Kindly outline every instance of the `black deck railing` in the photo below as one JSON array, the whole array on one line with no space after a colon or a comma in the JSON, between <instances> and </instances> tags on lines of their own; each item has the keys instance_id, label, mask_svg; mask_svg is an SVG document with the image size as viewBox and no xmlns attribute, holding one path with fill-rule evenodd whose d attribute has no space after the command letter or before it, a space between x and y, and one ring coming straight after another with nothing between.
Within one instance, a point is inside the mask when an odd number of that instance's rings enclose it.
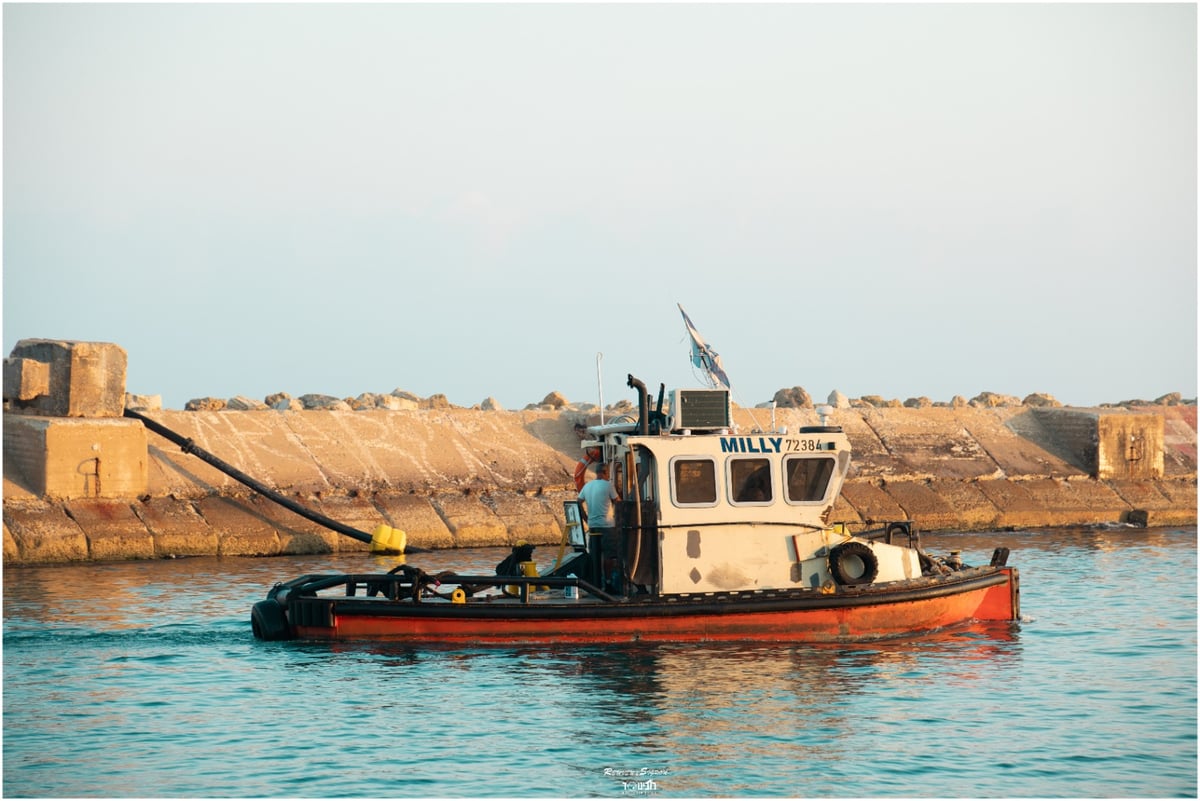
<instances>
[{"instance_id":1,"label":"black deck railing","mask_svg":"<svg viewBox=\"0 0 1200 801\"><path fill-rule=\"evenodd\" d=\"M453 602L454 590L461 589L466 597L488 589L499 589L503 595L529 603L535 588L563 589L574 586L579 592L613 604L620 600L578 577L466 575L452 573L428 574L418 570L410 569L401 573L377 574L328 574L304 576L277 587L275 591L292 598L313 596L322 591L343 585L346 597L358 597L360 592L365 596L397 601L405 600L417 603L433 600ZM516 588L515 594L510 588Z\"/></svg>"}]
</instances>

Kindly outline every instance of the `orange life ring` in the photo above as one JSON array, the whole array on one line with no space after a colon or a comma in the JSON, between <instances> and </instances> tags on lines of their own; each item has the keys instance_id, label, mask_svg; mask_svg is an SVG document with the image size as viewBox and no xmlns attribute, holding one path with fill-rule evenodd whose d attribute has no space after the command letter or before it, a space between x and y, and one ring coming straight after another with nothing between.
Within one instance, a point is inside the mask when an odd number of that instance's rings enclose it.
<instances>
[{"instance_id":1,"label":"orange life ring","mask_svg":"<svg viewBox=\"0 0 1200 801\"><path fill-rule=\"evenodd\" d=\"M585 458L580 460L577 464L575 471L574 478L577 491L582 489L586 481L587 470L590 465L600 461L602 457L601 448L589 448L585 453Z\"/></svg>"}]
</instances>

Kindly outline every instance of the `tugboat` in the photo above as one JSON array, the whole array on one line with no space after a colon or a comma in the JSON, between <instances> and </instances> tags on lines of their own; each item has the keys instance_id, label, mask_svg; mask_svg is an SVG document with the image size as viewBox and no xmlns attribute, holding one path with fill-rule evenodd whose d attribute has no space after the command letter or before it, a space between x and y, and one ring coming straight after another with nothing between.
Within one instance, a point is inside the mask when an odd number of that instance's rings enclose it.
<instances>
[{"instance_id":1,"label":"tugboat","mask_svg":"<svg viewBox=\"0 0 1200 801\"><path fill-rule=\"evenodd\" d=\"M540 576L530 557L532 546L520 546L497 567L496 575L432 574L405 563L387 573L305 575L274 586L251 610L252 632L261 639L360 640L502 644L649 641L847 642L923 634L974 621L1019 620L1019 572L1007 564L1009 549L996 548L988 565L969 567L956 555L941 559L925 553L913 521L894 521L857 533L830 518L850 465L850 442L841 427L824 425L743 433L733 425L729 385L716 354L701 339L684 313L696 363L715 379L709 388L673 390L668 399L663 384L652 406L645 383L629 374L626 384L637 393L638 414L588 427L580 446L606 469L619 498L614 502L617 548L606 553L600 537L589 531L585 510L579 501L564 502L564 539L572 552L565 561Z\"/></svg>"}]
</instances>

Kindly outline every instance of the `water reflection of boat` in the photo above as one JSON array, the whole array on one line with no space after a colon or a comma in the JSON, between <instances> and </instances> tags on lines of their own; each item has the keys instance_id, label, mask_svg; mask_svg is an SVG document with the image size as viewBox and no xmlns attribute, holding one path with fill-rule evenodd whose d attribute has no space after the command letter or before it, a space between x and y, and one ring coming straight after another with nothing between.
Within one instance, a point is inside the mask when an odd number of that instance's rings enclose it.
<instances>
[{"instance_id":1,"label":"water reflection of boat","mask_svg":"<svg viewBox=\"0 0 1200 801\"><path fill-rule=\"evenodd\" d=\"M346 639L506 643L764 640L768 641L847 642L930 632L972 621L1012 621L1019 617L1019 572L1007 564L1008 548L995 548L989 564L971 568L954 555L937 559L924 551L911 521L895 521L858 533L829 520L850 466L850 442L840 427L823 425L786 429L740 431L733 426L730 394L718 361L687 321L694 348L713 381L709 389L677 389L667 401L662 386L653 406L644 383L630 375L627 384L637 392L638 415L588 427L581 446L606 468L619 497L615 504L615 538L588 531L581 502L565 503L566 541L573 553L554 569L539 576L527 545L497 566L495 576L426 571L404 563L385 573L305 575L277 585L252 610L253 632L262 639Z\"/></svg>"},{"instance_id":2,"label":"water reflection of boat","mask_svg":"<svg viewBox=\"0 0 1200 801\"><path fill-rule=\"evenodd\" d=\"M709 643L627 643L598 646L517 646L503 649L360 642L309 643L298 646L316 655L361 653L373 665L450 674L444 681L467 685L499 669L533 699L547 686L554 686L554 709L540 709L545 727L553 731L560 715L569 715L573 739L587 751L602 754L613 752L613 732L621 732L622 753L640 755L604 763L613 772L596 778L621 789L621 781L656 781L664 791L683 796L703 795L705 766L715 760L754 765L772 764L783 758L796 765L811 757L816 765L828 760L831 743L861 741L864 716L880 726L904 730L902 717L917 708L946 710L945 698L961 689L971 698L974 686L1004 686L1022 675L1020 631L1014 623L972 624L914 639L845 644L731 642ZM873 697L882 692L891 699L882 709ZM736 771L723 773L731 782L741 778Z\"/></svg>"}]
</instances>

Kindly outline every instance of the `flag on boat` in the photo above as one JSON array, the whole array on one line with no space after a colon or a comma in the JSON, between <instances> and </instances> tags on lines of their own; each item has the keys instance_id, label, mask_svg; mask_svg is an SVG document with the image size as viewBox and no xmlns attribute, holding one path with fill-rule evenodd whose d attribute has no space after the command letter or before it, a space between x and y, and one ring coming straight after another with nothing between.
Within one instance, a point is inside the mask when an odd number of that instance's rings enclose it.
<instances>
[{"instance_id":1,"label":"flag on boat","mask_svg":"<svg viewBox=\"0 0 1200 801\"><path fill-rule=\"evenodd\" d=\"M704 371L710 383L714 387L730 388L730 383L721 363L719 355L705 342L680 304L677 304L680 310L691 340L691 360L694 366Z\"/></svg>"}]
</instances>

